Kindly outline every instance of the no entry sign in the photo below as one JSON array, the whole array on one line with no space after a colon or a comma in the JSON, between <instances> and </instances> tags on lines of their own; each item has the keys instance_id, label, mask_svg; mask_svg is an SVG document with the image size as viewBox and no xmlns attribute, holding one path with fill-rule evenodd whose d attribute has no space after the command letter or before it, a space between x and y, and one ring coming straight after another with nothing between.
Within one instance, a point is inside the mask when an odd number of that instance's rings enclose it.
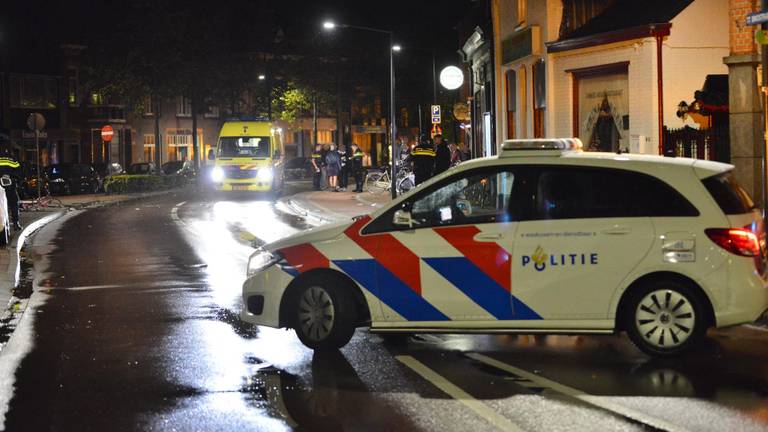
<instances>
[{"instance_id":1,"label":"no entry sign","mask_svg":"<svg viewBox=\"0 0 768 432\"><path fill-rule=\"evenodd\" d=\"M113 138L114 132L114 131L111 125L105 125L101 130L101 137L103 141L107 142L111 142Z\"/></svg>"}]
</instances>

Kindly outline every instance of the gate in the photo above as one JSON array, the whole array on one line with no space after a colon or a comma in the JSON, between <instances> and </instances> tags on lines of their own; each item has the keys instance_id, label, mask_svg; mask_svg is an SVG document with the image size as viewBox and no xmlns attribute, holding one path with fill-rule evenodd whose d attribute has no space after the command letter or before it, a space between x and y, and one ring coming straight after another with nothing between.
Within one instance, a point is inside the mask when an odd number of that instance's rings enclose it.
<instances>
[{"instance_id":1,"label":"gate","mask_svg":"<svg viewBox=\"0 0 768 432\"><path fill-rule=\"evenodd\" d=\"M678 129L670 129L664 127L664 156L684 157L717 161L730 163L730 150L728 128L722 128L695 129L688 126Z\"/></svg>"}]
</instances>

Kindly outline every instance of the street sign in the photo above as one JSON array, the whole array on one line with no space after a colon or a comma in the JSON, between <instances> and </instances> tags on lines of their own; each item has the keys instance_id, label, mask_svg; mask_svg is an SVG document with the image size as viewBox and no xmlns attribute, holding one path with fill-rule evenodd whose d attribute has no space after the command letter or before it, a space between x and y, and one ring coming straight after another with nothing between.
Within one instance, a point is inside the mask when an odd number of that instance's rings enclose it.
<instances>
[{"instance_id":1,"label":"street sign","mask_svg":"<svg viewBox=\"0 0 768 432\"><path fill-rule=\"evenodd\" d=\"M768 22L768 11L762 11L757 13L747 14L746 21L747 25L756 25Z\"/></svg>"},{"instance_id":2,"label":"street sign","mask_svg":"<svg viewBox=\"0 0 768 432\"><path fill-rule=\"evenodd\" d=\"M439 134L442 135L442 128L437 124L433 124L433 126L431 130L431 137L433 138L437 135Z\"/></svg>"},{"instance_id":3,"label":"street sign","mask_svg":"<svg viewBox=\"0 0 768 432\"><path fill-rule=\"evenodd\" d=\"M101 130L101 137L104 142L111 142L113 138L114 132L114 131L111 125L105 125Z\"/></svg>"},{"instance_id":4,"label":"street sign","mask_svg":"<svg viewBox=\"0 0 768 432\"><path fill-rule=\"evenodd\" d=\"M39 131L44 128L46 123L45 118L42 114L38 113L30 113L27 119L27 125L30 130L35 131Z\"/></svg>"},{"instance_id":5,"label":"street sign","mask_svg":"<svg viewBox=\"0 0 768 432\"><path fill-rule=\"evenodd\" d=\"M437 124L441 123L441 106L439 105L432 105L431 108L431 123L433 124Z\"/></svg>"}]
</instances>

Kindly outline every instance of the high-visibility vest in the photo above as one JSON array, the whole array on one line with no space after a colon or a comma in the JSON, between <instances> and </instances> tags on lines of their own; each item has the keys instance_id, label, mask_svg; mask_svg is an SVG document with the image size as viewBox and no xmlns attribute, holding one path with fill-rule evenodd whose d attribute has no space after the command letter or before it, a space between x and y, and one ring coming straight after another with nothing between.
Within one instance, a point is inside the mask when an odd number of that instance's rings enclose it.
<instances>
[{"instance_id":1,"label":"high-visibility vest","mask_svg":"<svg viewBox=\"0 0 768 432\"><path fill-rule=\"evenodd\" d=\"M0 157L0 167L7 167L15 169L20 167L20 166L19 162L12 158L6 157Z\"/></svg>"}]
</instances>

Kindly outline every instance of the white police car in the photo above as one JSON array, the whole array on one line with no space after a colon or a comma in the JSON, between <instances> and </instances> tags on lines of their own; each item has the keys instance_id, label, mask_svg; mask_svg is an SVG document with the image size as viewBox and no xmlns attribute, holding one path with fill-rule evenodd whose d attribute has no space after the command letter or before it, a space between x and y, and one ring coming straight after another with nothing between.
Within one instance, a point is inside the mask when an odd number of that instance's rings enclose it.
<instances>
[{"instance_id":1,"label":"white police car","mask_svg":"<svg viewBox=\"0 0 768 432\"><path fill-rule=\"evenodd\" d=\"M748 195L733 180L731 165L699 160L641 155L582 152L579 139L505 141L501 155L467 162L437 177L368 216L296 235L265 246L251 256L243 292L243 320L260 325L293 328L306 347L331 350L347 344L356 327L367 326L374 332L435 332L608 334L624 330L645 353L662 356L679 354L704 337L706 329L756 321L768 308L765 235L762 220Z\"/></svg>"}]
</instances>

